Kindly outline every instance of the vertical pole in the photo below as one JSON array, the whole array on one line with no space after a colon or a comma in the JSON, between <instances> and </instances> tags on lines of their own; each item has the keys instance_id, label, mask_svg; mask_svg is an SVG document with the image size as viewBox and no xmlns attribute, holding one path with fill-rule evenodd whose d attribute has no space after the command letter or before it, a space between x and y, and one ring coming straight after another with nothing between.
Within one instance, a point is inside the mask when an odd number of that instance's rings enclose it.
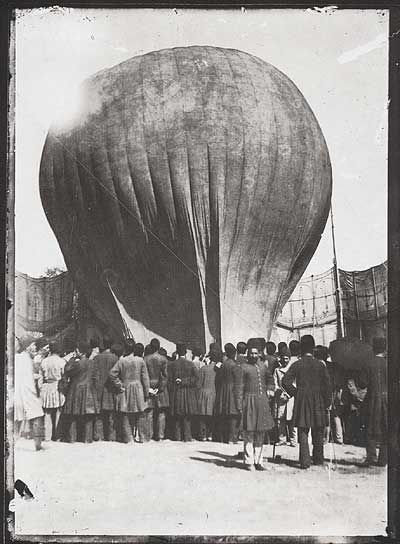
<instances>
[{"instance_id":1,"label":"vertical pole","mask_svg":"<svg viewBox=\"0 0 400 544\"><path fill-rule=\"evenodd\" d=\"M334 225L332 203L330 208L331 228L332 237L333 255L333 269L334 273L335 295L336 301L337 323L337 338L344 338L344 321L342 305L340 283L339 279L339 275L337 263L336 250L335 238Z\"/></svg>"},{"instance_id":2,"label":"vertical pole","mask_svg":"<svg viewBox=\"0 0 400 544\"><path fill-rule=\"evenodd\" d=\"M291 320L292 332L294 328L293 308L293 304L292 306L293 303L290 300L289 302L289 306L290 310Z\"/></svg>"},{"instance_id":3,"label":"vertical pole","mask_svg":"<svg viewBox=\"0 0 400 544\"><path fill-rule=\"evenodd\" d=\"M359 336L360 340L363 340L362 326L359 313L359 308L357 294L356 283L355 276L355 272L352 272L353 290L354 299L355 305L355 309L356 319L358 323L359 329Z\"/></svg>"},{"instance_id":4,"label":"vertical pole","mask_svg":"<svg viewBox=\"0 0 400 544\"><path fill-rule=\"evenodd\" d=\"M374 267L371 268L372 276L372 281L373 285L374 297L375 307L376 319L379 319L379 314L378 301L376 287L376 283L375 276Z\"/></svg>"},{"instance_id":5,"label":"vertical pole","mask_svg":"<svg viewBox=\"0 0 400 544\"><path fill-rule=\"evenodd\" d=\"M312 302L312 319L313 335L315 338L315 301L314 282L314 277L315 276L311 275L311 282Z\"/></svg>"}]
</instances>

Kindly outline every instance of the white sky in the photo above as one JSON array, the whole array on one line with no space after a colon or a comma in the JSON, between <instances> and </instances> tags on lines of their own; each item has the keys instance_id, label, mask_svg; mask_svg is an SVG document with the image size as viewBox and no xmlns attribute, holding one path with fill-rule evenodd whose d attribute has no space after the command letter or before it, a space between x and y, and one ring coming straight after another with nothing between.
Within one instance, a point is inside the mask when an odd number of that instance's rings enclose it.
<instances>
[{"instance_id":1,"label":"white sky","mask_svg":"<svg viewBox=\"0 0 400 544\"><path fill-rule=\"evenodd\" d=\"M65 266L57 241L48 224L40 200L38 182L40 156L48 128L67 100L71 101L80 82L96 71L116 64L136 55L163 48L190 45L210 45L238 49L255 55L276 66L294 81L310 104L320 124L330 151L334 178L333 208L335 216L337 254L339 267L349 270L364 269L386 260L387 215L387 118L388 14L384 11L343 10L329 14L306 10L206 10L118 9L51 9L18 10L16 28L16 240L16 269L37 277L49 266ZM332 249L329 221L321 242L305 274L322 273L332 265Z\"/></svg>"}]
</instances>

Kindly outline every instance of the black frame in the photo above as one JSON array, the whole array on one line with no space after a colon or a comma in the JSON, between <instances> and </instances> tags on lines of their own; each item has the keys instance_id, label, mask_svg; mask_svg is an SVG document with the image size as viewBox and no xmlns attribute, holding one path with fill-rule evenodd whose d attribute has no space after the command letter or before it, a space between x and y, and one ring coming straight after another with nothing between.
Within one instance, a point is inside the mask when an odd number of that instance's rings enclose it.
<instances>
[{"instance_id":1,"label":"black frame","mask_svg":"<svg viewBox=\"0 0 400 544\"><path fill-rule=\"evenodd\" d=\"M6 361L7 320L13 321L13 279L14 271L13 232L14 200L13 133L12 129L13 113L13 96L9 96L12 71L13 47L11 41L11 29L14 17L13 10L56 6L76 8L129 8L242 9L269 9L273 8L302 9L327 6L326 2L310 2L306 0L271 2L259 0L251 2L236 0L227 2L197 1L148 1L110 0L106 1L60 0L56 2L28 0L6 0L0 7L0 113L1 119L0 144L1 148L0 159L1 176L0 191L0 243L1 247L0 274L3 286L0 292L1 318L0 350L3 362L0 385L3 411L0 426L4 438L3 487L2 515L5 541L12 541L7 525L8 500L13 491L7 484L6 464L7 456L12 454L12 445L8 441L5 431L7 424L6 401L6 376L8 369L13 367L12 356ZM388 373L389 416L388 517L387 537L347 537L346 542L396 541L400 539L400 373L400 268L400 41L400 1L351 1L341 0L334 3L339 9L364 9L389 10L389 91L388 174ZM256 543L269 541L276 542L336 542L343 541L341 537L279 537L271 536L255 537L215 536L211 537L193 536L140 537L118 536L49 536L27 536L17 542L109 542L172 542L176 543L199 542L221 542L228 543L249 541Z\"/></svg>"}]
</instances>

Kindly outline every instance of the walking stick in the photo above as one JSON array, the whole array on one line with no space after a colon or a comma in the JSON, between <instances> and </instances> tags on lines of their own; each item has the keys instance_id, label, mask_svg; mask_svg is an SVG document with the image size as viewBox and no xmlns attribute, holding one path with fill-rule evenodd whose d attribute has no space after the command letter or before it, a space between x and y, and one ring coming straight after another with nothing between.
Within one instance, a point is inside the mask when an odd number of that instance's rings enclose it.
<instances>
[{"instance_id":1,"label":"walking stick","mask_svg":"<svg viewBox=\"0 0 400 544\"><path fill-rule=\"evenodd\" d=\"M330 469L335 470L337 464L335 448L334 444L334 440L331 423L331 408L328 408L329 428L329 434L328 439L331 452L330 456L329 471L330 473ZM334 465L332 465L332 459L334 461ZM334 468L332 469L332 466L334 466Z\"/></svg>"},{"instance_id":2,"label":"walking stick","mask_svg":"<svg viewBox=\"0 0 400 544\"><path fill-rule=\"evenodd\" d=\"M274 400L275 404L275 415L274 419L275 423L275 433L273 447L273 460L274 462L275 458L277 438L279 438L279 402L280 396L282 391L278 390L276 393Z\"/></svg>"}]
</instances>

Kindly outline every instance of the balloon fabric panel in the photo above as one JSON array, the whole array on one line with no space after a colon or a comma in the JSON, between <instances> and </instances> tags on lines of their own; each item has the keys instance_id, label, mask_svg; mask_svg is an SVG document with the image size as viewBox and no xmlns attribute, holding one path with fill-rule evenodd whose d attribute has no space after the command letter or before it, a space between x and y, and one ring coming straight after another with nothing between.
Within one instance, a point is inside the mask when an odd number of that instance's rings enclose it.
<instances>
[{"instance_id":1,"label":"balloon fabric panel","mask_svg":"<svg viewBox=\"0 0 400 544\"><path fill-rule=\"evenodd\" d=\"M108 283L130 316L155 333L174 342L180 340L204 347L212 341L236 341L255 336L269 337L274 322L304 271L317 246L329 212L331 192L331 167L325 141L314 115L297 87L278 69L249 54L230 49L198 46L163 50L136 57L92 76L83 85L79 115L65 126L55 123L48 135L42 155L40 181L42 201L50 223L58 239L68 267L98 318L117 330L122 330L123 322Z\"/></svg>"}]
</instances>

